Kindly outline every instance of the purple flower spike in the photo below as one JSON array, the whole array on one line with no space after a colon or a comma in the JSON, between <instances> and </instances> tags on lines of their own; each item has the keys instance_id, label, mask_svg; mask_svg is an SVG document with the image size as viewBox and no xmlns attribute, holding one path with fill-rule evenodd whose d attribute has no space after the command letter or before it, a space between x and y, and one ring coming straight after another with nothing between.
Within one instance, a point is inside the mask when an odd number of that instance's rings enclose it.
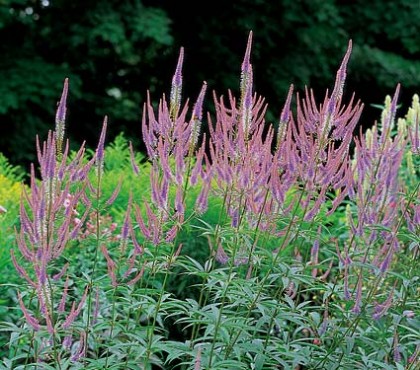
<instances>
[{"instance_id":1,"label":"purple flower spike","mask_svg":"<svg viewBox=\"0 0 420 370\"><path fill-rule=\"evenodd\" d=\"M240 103L241 109L242 122L243 130L246 136L249 134L252 117L252 87L253 81L252 66L250 62L250 57L252 42L252 30L249 35L247 46L243 62L241 68L241 81L240 83L241 101Z\"/></svg>"},{"instance_id":2,"label":"purple flower spike","mask_svg":"<svg viewBox=\"0 0 420 370\"><path fill-rule=\"evenodd\" d=\"M376 303L374 309L373 315L372 316L374 320L377 320L384 316L387 312L388 310L391 306L393 302L394 290L393 290L386 300L381 304Z\"/></svg>"},{"instance_id":3,"label":"purple flower spike","mask_svg":"<svg viewBox=\"0 0 420 370\"><path fill-rule=\"evenodd\" d=\"M245 135L247 136L250 132L252 120L252 111L253 99L252 95L253 81L253 74L251 69L244 79L245 83L242 104L242 124Z\"/></svg>"},{"instance_id":4,"label":"purple flower spike","mask_svg":"<svg viewBox=\"0 0 420 370\"><path fill-rule=\"evenodd\" d=\"M84 332L82 332L77 346L75 351L73 352L71 357L70 358L71 361L74 362L78 362L84 355L85 357L86 347L86 333Z\"/></svg>"},{"instance_id":5,"label":"purple flower spike","mask_svg":"<svg viewBox=\"0 0 420 370\"><path fill-rule=\"evenodd\" d=\"M195 206L198 213L199 214L203 214L208 208L208 199L210 187L210 182L206 182L201 189L199 196L197 198Z\"/></svg>"},{"instance_id":6,"label":"purple flower spike","mask_svg":"<svg viewBox=\"0 0 420 370\"><path fill-rule=\"evenodd\" d=\"M135 155L132 144L131 140L129 144L130 158L133 170L136 175L139 175L139 168L136 162Z\"/></svg>"},{"instance_id":7,"label":"purple flower spike","mask_svg":"<svg viewBox=\"0 0 420 370\"><path fill-rule=\"evenodd\" d=\"M386 272L388 269L392 260L393 254L392 250L389 250L387 254L383 261L382 262L380 266L380 271L382 274L386 273Z\"/></svg>"},{"instance_id":8,"label":"purple flower spike","mask_svg":"<svg viewBox=\"0 0 420 370\"><path fill-rule=\"evenodd\" d=\"M67 329L69 328L80 313L85 303L89 289L88 285L87 287L86 285L84 292L84 293L77 307L75 302L73 302L70 313L68 315L66 319L62 325L63 329Z\"/></svg>"},{"instance_id":9,"label":"purple flower spike","mask_svg":"<svg viewBox=\"0 0 420 370\"><path fill-rule=\"evenodd\" d=\"M349 40L348 48L336 76L336 80L334 88L332 95L336 97L341 97L343 92L343 87L346 79L347 67L348 62L352 51L352 40Z\"/></svg>"},{"instance_id":10,"label":"purple flower spike","mask_svg":"<svg viewBox=\"0 0 420 370\"><path fill-rule=\"evenodd\" d=\"M204 82L196 102L193 109L191 123L191 132L189 140L189 145L191 150L193 150L197 144L199 138L201 126L202 114L203 102L207 87L207 83L205 80Z\"/></svg>"},{"instance_id":11,"label":"purple flower spike","mask_svg":"<svg viewBox=\"0 0 420 370\"><path fill-rule=\"evenodd\" d=\"M351 54L352 48L352 40L349 40L348 48L338 71L337 71L335 83L333 91L329 102L328 111L329 114L332 115L335 113L336 105L338 100L341 99L346 78L347 69L347 65Z\"/></svg>"},{"instance_id":12,"label":"purple flower spike","mask_svg":"<svg viewBox=\"0 0 420 370\"><path fill-rule=\"evenodd\" d=\"M67 350L71 349L71 344L72 346L73 339L71 335L66 335L68 336L65 336L62 342L62 344L63 348Z\"/></svg>"},{"instance_id":13,"label":"purple flower spike","mask_svg":"<svg viewBox=\"0 0 420 370\"><path fill-rule=\"evenodd\" d=\"M67 102L68 88L68 78L65 78L64 85L61 97L56 114L55 122L56 124L55 132L57 144L57 152L60 156L62 149L62 144L64 139L65 125L64 127L65 121L67 108L66 106Z\"/></svg>"},{"instance_id":14,"label":"purple flower spike","mask_svg":"<svg viewBox=\"0 0 420 370\"><path fill-rule=\"evenodd\" d=\"M226 265L229 260L229 258L221 244L219 244L218 249L217 249L215 258L217 262L221 263L222 265Z\"/></svg>"},{"instance_id":15,"label":"purple flower spike","mask_svg":"<svg viewBox=\"0 0 420 370\"><path fill-rule=\"evenodd\" d=\"M40 329L40 325L38 320L29 313L24 304L21 296L19 292L18 295L19 304L26 320L29 325L36 331L37 331Z\"/></svg>"},{"instance_id":16,"label":"purple flower spike","mask_svg":"<svg viewBox=\"0 0 420 370\"><path fill-rule=\"evenodd\" d=\"M131 224L131 218L130 213L131 215L132 199L132 194L130 193L128 204L124 221L121 232L121 236L124 242L127 241Z\"/></svg>"},{"instance_id":17,"label":"purple flower spike","mask_svg":"<svg viewBox=\"0 0 420 370\"><path fill-rule=\"evenodd\" d=\"M62 297L59 304L58 309L59 312L61 313L65 311L65 305L68 292L69 277L67 276L64 286Z\"/></svg>"},{"instance_id":18,"label":"purple flower spike","mask_svg":"<svg viewBox=\"0 0 420 370\"><path fill-rule=\"evenodd\" d=\"M280 125L286 124L289 122L290 116L290 108L292 96L293 96L294 86L295 85L291 84L288 93L287 98L280 116Z\"/></svg>"},{"instance_id":19,"label":"purple flower spike","mask_svg":"<svg viewBox=\"0 0 420 370\"><path fill-rule=\"evenodd\" d=\"M202 119L202 111L204 98L206 91L207 87L207 83L208 82L204 81L200 92L196 102L194 106L192 116L193 120L197 120L201 121Z\"/></svg>"},{"instance_id":20,"label":"purple flower spike","mask_svg":"<svg viewBox=\"0 0 420 370\"><path fill-rule=\"evenodd\" d=\"M10 252L12 262L15 268L19 275L25 279L33 288L36 288L37 286L35 282L31 280L31 279L25 269L19 265L15 257L13 249L11 249Z\"/></svg>"},{"instance_id":21,"label":"purple flower spike","mask_svg":"<svg viewBox=\"0 0 420 370\"><path fill-rule=\"evenodd\" d=\"M61 97L56 114L56 124L64 124L65 120L67 107L66 107L68 91L68 78L66 78L64 82L64 85Z\"/></svg>"},{"instance_id":22,"label":"purple flower spike","mask_svg":"<svg viewBox=\"0 0 420 370\"><path fill-rule=\"evenodd\" d=\"M248 74L251 68L250 60L250 56L252 44L252 39L253 33L251 30L249 34L247 46L244 58L241 68L243 74Z\"/></svg>"},{"instance_id":23,"label":"purple flower spike","mask_svg":"<svg viewBox=\"0 0 420 370\"><path fill-rule=\"evenodd\" d=\"M356 296L353 308L352 307L352 312L355 314L359 314L361 313L362 297L362 278L359 274L356 290Z\"/></svg>"},{"instance_id":24,"label":"purple flower spike","mask_svg":"<svg viewBox=\"0 0 420 370\"><path fill-rule=\"evenodd\" d=\"M118 285L116 274L116 264L112 259L110 256L108 251L105 245L101 245L101 250L107 262L107 265L108 273L111 279L112 286L115 287Z\"/></svg>"},{"instance_id":25,"label":"purple flower spike","mask_svg":"<svg viewBox=\"0 0 420 370\"><path fill-rule=\"evenodd\" d=\"M104 156L104 148L105 138L107 127L107 123L108 119L106 115L103 122L103 127L100 136L97 149L96 152L96 163L98 167L102 167Z\"/></svg>"},{"instance_id":26,"label":"purple flower spike","mask_svg":"<svg viewBox=\"0 0 420 370\"><path fill-rule=\"evenodd\" d=\"M177 65L174 76L173 75L172 85L177 88L181 88L182 86L182 70L184 55L184 49L185 48L181 47Z\"/></svg>"},{"instance_id":27,"label":"purple flower spike","mask_svg":"<svg viewBox=\"0 0 420 370\"><path fill-rule=\"evenodd\" d=\"M62 277L66 272L69 265L69 263L66 263L59 273L56 274L52 276L52 279L55 281L57 281L62 278Z\"/></svg>"},{"instance_id":28,"label":"purple flower spike","mask_svg":"<svg viewBox=\"0 0 420 370\"><path fill-rule=\"evenodd\" d=\"M171 91L170 98L170 116L174 122L176 120L180 107L181 102L182 82L182 68L184 56L184 49L185 48L181 47L177 65L172 81Z\"/></svg>"}]
</instances>

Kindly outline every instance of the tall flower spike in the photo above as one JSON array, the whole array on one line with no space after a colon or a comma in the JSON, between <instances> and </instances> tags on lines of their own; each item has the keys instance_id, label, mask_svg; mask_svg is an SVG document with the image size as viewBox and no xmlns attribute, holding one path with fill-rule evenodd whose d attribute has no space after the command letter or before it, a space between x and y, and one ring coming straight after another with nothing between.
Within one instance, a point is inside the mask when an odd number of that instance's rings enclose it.
<instances>
[{"instance_id":1,"label":"tall flower spike","mask_svg":"<svg viewBox=\"0 0 420 370\"><path fill-rule=\"evenodd\" d=\"M384 316L393 303L394 293L394 288L390 294L389 294L387 298L382 304L376 303L374 307L374 311L372 316L374 320L377 320Z\"/></svg>"},{"instance_id":2,"label":"tall flower spike","mask_svg":"<svg viewBox=\"0 0 420 370\"><path fill-rule=\"evenodd\" d=\"M246 137L250 130L250 125L252 118L252 87L253 81L252 66L250 62L250 56L252 44L252 39L253 33L250 31L246 50L243 62L241 68L241 76L240 89L241 99L240 101L241 117L243 129Z\"/></svg>"},{"instance_id":3,"label":"tall flower spike","mask_svg":"<svg viewBox=\"0 0 420 370\"><path fill-rule=\"evenodd\" d=\"M251 68L250 60L250 56L252 44L252 39L253 33L254 32L250 31L248 39L247 46L243 62L241 68L243 74L248 74Z\"/></svg>"},{"instance_id":4,"label":"tall flower spike","mask_svg":"<svg viewBox=\"0 0 420 370\"><path fill-rule=\"evenodd\" d=\"M295 85L291 84L288 93L282 112L281 112L279 124L277 136L277 148L279 148L286 135L286 128L291 116L290 113L291 113L290 108L292 98L293 94L294 86Z\"/></svg>"},{"instance_id":5,"label":"tall flower spike","mask_svg":"<svg viewBox=\"0 0 420 370\"><path fill-rule=\"evenodd\" d=\"M28 324L36 331L37 331L40 329L40 325L38 320L29 313L24 304L21 296L19 292L18 294L18 298L21 309Z\"/></svg>"},{"instance_id":6,"label":"tall flower spike","mask_svg":"<svg viewBox=\"0 0 420 370\"><path fill-rule=\"evenodd\" d=\"M412 105L409 109L406 117L408 125L408 135L410 140L411 146L411 150L413 154L420 155L420 109L419 94L414 94L412 101Z\"/></svg>"},{"instance_id":7,"label":"tall flower spike","mask_svg":"<svg viewBox=\"0 0 420 370\"><path fill-rule=\"evenodd\" d=\"M175 121L177 117L180 107L181 102L182 84L182 70L184 55L184 49L185 48L181 47L177 65L172 81L171 91L170 98L170 116L173 121Z\"/></svg>"},{"instance_id":8,"label":"tall flower spike","mask_svg":"<svg viewBox=\"0 0 420 370\"><path fill-rule=\"evenodd\" d=\"M384 111L384 115L381 129L382 133L382 138L383 138L382 142L389 138L391 134L391 130L393 129L394 125L397 107L397 103L399 95L400 89L400 84L398 84L390 104L389 108Z\"/></svg>"},{"instance_id":9,"label":"tall flower spike","mask_svg":"<svg viewBox=\"0 0 420 370\"><path fill-rule=\"evenodd\" d=\"M331 96L329 103L328 109L328 113L332 116L335 112L336 106L337 106L337 102L341 99L343 92L345 82L347 73L347 65L351 54L352 48L352 40L349 40L348 48L338 71L337 71L335 83Z\"/></svg>"},{"instance_id":10,"label":"tall flower spike","mask_svg":"<svg viewBox=\"0 0 420 370\"><path fill-rule=\"evenodd\" d=\"M280 124L287 124L290 118L290 108L292 96L293 94L294 86L295 85L291 84L288 93L287 98L280 116Z\"/></svg>"},{"instance_id":11,"label":"tall flower spike","mask_svg":"<svg viewBox=\"0 0 420 370\"><path fill-rule=\"evenodd\" d=\"M55 129L56 141L56 145L57 155L59 156L61 155L63 140L64 142L65 122L67 108L66 105L67 104L68 86L68 78L66 78L64 82L63 90L59 104L57 109L55 121L56 125Z\"/></svg>"},{"instance_id":12,"label":"tall flower spike","mask_svg":"<svg viewBox=\"0 0 420 370\"><path fill-rule=\"evenodd\" d=\"M207 83L208 82L204 81L200 92L196 102L193 109L192 115L193 119L200 120L201 122L202 116L202 111L204 98L206 91L207 87Z\"/></svg>"},{"instance_id":13,"label":"tall flower spike","mask_svg":"<svg viewBox=\"0 0 420 370\"><path fill-rule=\"evenodd\" d=\"M140 172L139 169L138 165L137 165L134 151L133 146L131 141L130 140L129 146L130 158L133 171L136 175L139 175Z\"/></svg>"},{"instance_id":14,"label":"tall flower spike","mask_svg":"<svg viewBox=\"0 0 420 370\"><path fill-rule=\"evenodd\" d=\"M70 313L68 315L65 320L62 324L63 329L67 329L69 328L80 313L86 301L87 296L89 291L89 286L86 286L83 294L77 307L76 309L76 302L73 302Z\"/></svg>"},{"instance_id":15,"label":"tall flower spike","mask_svg":"<svg viewBox=\"0 0 420 370\"><path fill-rule=\"evenodd\" d=\"M252 68L249 73L247 78L247 82L245 87L245 91L241 106L241 110L242 124L246 139L251 130L252 114L253 96L252 98L253 77Z\"/></svg>"},{"instance_id":16,"label":"tall flower spike","mask_svg":"<svg viewBox=\"0 0 420 370\"><path fill-rule=\"evenodd\" d=\"M98 169L102 168L104 156L104 148L105 138L107 127L107 123L108 119L106 115L103 122L103 127L100 136L96 152L96 164L98 167Z\"/></svg>"},{"instance_id":17,"label":"tall flower spike","mask_svg":"<svg viewBox=\"0 0 420 370\"><path fill-rule=\"evenodd\" d=\"M198 142L201 126L202 114L204 98L206 91L207 87L207 83L205 80L204 82L196 102L193 109L192 116L192 123L190 141L190 150L194 149Z\"/></svg>"}]
</instances>

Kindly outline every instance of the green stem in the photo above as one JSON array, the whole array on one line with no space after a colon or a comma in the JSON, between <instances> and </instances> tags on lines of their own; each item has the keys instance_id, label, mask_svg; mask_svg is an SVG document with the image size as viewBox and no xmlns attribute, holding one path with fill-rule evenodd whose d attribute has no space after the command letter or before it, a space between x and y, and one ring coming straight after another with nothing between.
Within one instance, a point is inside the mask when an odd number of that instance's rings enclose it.
<instances>
[{"instance_id":1,"label":"green stem","mask_svg":"<svg viewBox=\"0 0 420 370\"><path fill-rule=\"evenodd\" d=\"M94 281L96 270L99 252L100 246L100 220L101 202L100 195L102 174L102 170L99 165L97 171L96 197L96 217L95 221L96 225L96 243L94 255L92 271L90 275L90 280L87 281L88 285L88 304L86 324L85 328L86 338L86 343L88 343L89 331L91 323L91 314L93 301L92 296L94 289Z\"/></svg>"},{"instance_id":2,"label":"green stem","mask_svg":"<svg viewBox=\"0 0 420 370\"><path fill-rule=\"evenodd\" d=\"M261 212L259 213L257 223L254 229L253 238L253 243L250 249L248 256L248 267L247 276L251 277L252 273L252 256L256 247L257 242L260 234L259 231L259 226L260 226L263 214L263 211L266 205L268 199L269 193L269 189L266 189L266 191L265 195Z\"/></svg>"},{"instance_id":3,"label":"green stem","mask_svg":"<svg viewBox=\"0 0 420 370\"><path fill-rule=\"evenodd\" d=\"M291 220L288 225L284 238L280 247L279 248L277 253L274 258L273 262L267 272L264 276L259 285L260 286L254 299L251 303L247 312L246 316L244 320L246 322L250 317L252 312L262 293L265 286L265 283L269 277L273 268L276 264L281 252L284 248L289 237L292 227L294 223L294 219L296 215L306 187L304 185L292 213ZM226 349L225 355L225 359L227 359L242 331L238 329L237 333L233 339L228 345Z\"/></svg>"},{"instance_id":4,"label":"green stem","mask_svg":"<svg viewBox=\"0 0 420 370\"><path fill-rule=\"evenodd\" d=\"M217 248L219 235L220 225L222 221L223 209L224 211L226 203L228 191L227 189L224 193L222 205L219 211L218 220L215 229L215 236L214 234L215 241L214 248ZM208 299L208 294L205 294L206 290L205 287L208 279L204 276L201 286L199 299L198 303L198 307L204 307ZM194 323L193 325L191 337L190 342L190 347L193 348L193 344L196 337L200 329L201 325L198 323ZM215 253L210 255L208 267L209 265L209 274L214 264L215 257Z\"/></svg>"},{"instance_id":5,"label":"green stem","mask_svg":"<svg viewBox=\"0 0 420 370\"><path fill-rule=\"evenodd\" d=\"M164 278L156 306L154 310L154 313L151 327L148 327L146 355L144 362L144 369L147 369L149 362L151 354L151 349L154 335L154 331L161 306L167 283L173 258L176 252L176 248L175 247L176 243L174 242L172 246L171 254L169 259L165 273Z\"/></svg>"},{"instance_id":6,"label":"green stem","mask_svg":"<svg viewBox=\"0 0 420 370\"><path fill-rule=\"evenodd\" d=\"M117 286L115 286L113 290L112 300L113 304L112 302L111 323L111 324L110 332L109 337L111 341L113 337L113 332L115 325L115 321L116 301L116 296ZM108 346L107 349L105 364L105 369L108 369L108 364L110 352L110 346Z\"/></svg>"},{"instance_id":7,"label":"green stem","mask_svg":"<svg viewBox=\"0 0 420 370\"><path fill-rule=\"evenodd\" d=\"M219 309L218 316L215 327L215 330L211 347L209 361L208 365L208 369L211 370L212 363L213 359L215 344L216 346L217 336L219 331L224 307L227 297L228 289L229 289L233 274L233 270L235 266L234 262L238 248L239 244L239 231L243 218L238 219L238 224L236 228L235 239L235 243L234 243L232 256L230 262L228 277L226 283L225 289L224 289L222 297L222 301ZM241 209L242 200L244 195L245 194L241 193L239 201L238 209Z\"/></svg>"}]
</instances>

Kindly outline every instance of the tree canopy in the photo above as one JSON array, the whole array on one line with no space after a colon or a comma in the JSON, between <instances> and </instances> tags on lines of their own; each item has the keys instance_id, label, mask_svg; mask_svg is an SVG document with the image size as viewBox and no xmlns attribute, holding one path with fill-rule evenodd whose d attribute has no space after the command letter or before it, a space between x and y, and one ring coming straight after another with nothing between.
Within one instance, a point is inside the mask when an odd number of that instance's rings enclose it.
<instances>
[{"instance_id":1,"label":"tree canopy","mask_svg":"<svg viewBox=\"0 0 420 370\"><path fill-rule=\"evenodd\" d=\"M402 101L408 103L420 82L420 39L418 28L420 21L420 5L412 0L385 2L381 0L315 0L311 1L281 0L241 0L229 2L217 0L200 2L135 0L124 2L113 0L102 1L86 0L0 0L0 123L1 127L0 150L16 163L33 160L35 134L45 134L54 124L55 104L58 100L64 79L69 76L70 86L68 127L75 145L83 139L95 145L104 115L109 115L111 136L123 131L140 146L140 121L147 90L157 99L163 93L169 92L171 78L181 45L185 47L184 78L185 82L184 97L196 98L204 79L208 82L209 89L224 95L228 89L239 90L239 72L249 30L253 30L255 39L252 55L256 92L265 96L269 106L267 120L276 123L291 82L301 92L306 85L317 90L319 99L333 83L335 74L350 38L354 46L350 62L346 95L353 92L368 105L365 117L376 117L369 112L369 104L381 104L386 94L392 94L398 82L402 84ZM211 98L209 93L207 100L209 107Z\"/></svg>"}]
</instances>

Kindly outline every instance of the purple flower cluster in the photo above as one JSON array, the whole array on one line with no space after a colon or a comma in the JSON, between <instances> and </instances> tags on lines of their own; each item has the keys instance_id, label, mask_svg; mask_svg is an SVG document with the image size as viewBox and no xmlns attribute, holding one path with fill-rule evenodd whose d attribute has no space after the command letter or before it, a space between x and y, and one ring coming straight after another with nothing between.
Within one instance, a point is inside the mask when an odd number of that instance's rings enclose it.
<instances>
[{"instance_id":1,"label":"purple flower cluster","mask_svg":"<svg viewBox=\"0 0 420 370\"><path fill-rule=\"evenodd\" d=\"M204 142L196 148L199 142L201 127L203 103L207 86L204 82L193 109L191 118L187 121L188 103L181 110L182 77L183 49L181 49L180 55L173 79L169 105L164 96L159 104L157 118L149 97L144 109L142 124L143 139L152 165L150 177L151 189L151 203L145 200L146 215L142 214L140 207L136 206L136 220L139 227L146 239L157 245L162 242L173 242L178 230L184 219L186 191L189 183L196 185L198 177L207 178L209 183L210 176L203 170L202 165L205 158L205 149ZM203 187L202 193L197 200L198 208L204 210L209 187L209 185ZM169 204L169 194L171 187L175 188L175 199L173 204ZM138 170L132 153L133 167L136 173ZM167 225L172 222L173 224L168 230Z\"/></svg>"},{"instance_id":2,"label":"purple flower cluster","mask_svg":"<svg viewBox=\"0 0 420 370\"><path fill-rule=\"evenodd\" d=\"M356 139L356 146L354 162L354 175L352 181L352 190L349 195L356 205L357 211L357 223L350 215L349 220L353 243L352 247L357 251L360 247L375 253L373 261L383 274L388 268L393 255L400 248L396 236L399 219L398 215L403 202L401 190L402 185L399 176L399 171L407 141L401 129L394 138L390 135L391 129L394 125L396 106L399 90L398 86L393 98L385 111L381 125L375 125L363 135ZM364 253L363 262L367 261L369 256ZM370 248L378 244L382 244L380 248Z\"/></svg>"},{"instance_id":3,"label":"purple flower cluster","mask_svg":"<svg viewBox=\"0 0 420 370\"><path fill-rule=\"evenodd\" d=\"M59 259L70 240L76 237L88 215L91 205L90 201L84 196L84 184L94 161L84 162L84 155L85 150L83 145L71 161L68 157L69 147L67 142L63 152L58 146L62 139L61 132L49 133L47 139L42 145L37 138L37 149L40 175L42 179L37 180L34 167L32 166L30 186L30 190L23 193L20 208L21 229L16 236L19 250L31 268L30 272L18 262L12 249L11 252L12 261L17 271L29 284L36 292L40 311L46 322L47 328L51 334L55 331L54 324L52 320L54 307L51 297L51 279L58 280L66 273L67 263L58 274L51 276L50 271L55 261ZM61 101L57 113L57 125L64 125L65 109L68 82L66 79ZM35 330L40 329L36 319L31 316L25 307L22 299L19 295L19 302L27 320ZM73 320L77 316L86 297L85 292L77 310L72 310L66 321ZM75 223L74 211L78 203L83 203L85 210ZM67 289L65 284L62 301L60 308L64 305Z\"/></svg>"},{"instance_id":4,"label":"purple flower cluster","mask_svg":"<svg viewBox=\"0 0 420 370\"><path fill-rule=\"evenodd\" d=\"M142 278L145 267L137 268L137 259L144 254L144 248L137 240L135 229L140 232L144 241L156 247L162 244L176 245L177 235L186 218L207 211L210 192L223 199L223 206L232 228L239 230L265 231L289 241L297 239L299 235L289 236L290 226L317 223L320 215L328 217L347 199L350 204L346 212L350 240L341 248L335 240L340 268L343 272L344 299L354 299L353 313L362 313L363 268L354 265L371 263L380 277L385 276L400 245L396 236L404 216L410 231L417 230L420 220L420 199L406 201L402 195L402 185L399 171L406 147L410 142L413 155L419 154L419 109L413 108L410 126L399 125L394 136L399 84L392 100L388 99L381 122L354 139L353 135L364 106L352 96L347 104L343 103L343 92L352 45L351 40L338 71L332 93L327 91L322 102L318 102L312 90L305 89L304 96L296 95L296 113L292 109L294 86L290 86L276 132L274 126L265 122L266 105L264 99L254 92L251 56L252 35L251 31L241 68L239 102L230 91L227 97L214 95L215 117L208 116L208 135L202 133L203 108L207 85L204 81L189 117L189 101L182 105L182 72L184 51L181 47L168 101L163 97L155 109L148 94L142 117L142 135L150 162L150 198L143 200L141 206L130 196L119 235L113 242L119 243L121 255L125 255L127 244L132 243L123 271L110 245L102 241L97 243L106 263L111 284L115 288L121 284L133 285ZM91 226L100 240L99 219L100 207L93 213L91 197L100 198L100 182L104 169L106 132L109 119L105 117L96 152L91 160L86 161L84 145L70 159L68 141L63 149L68 85L66 78L56 117L56 129L42 144L37 139L37 152L41 180L37 180L32 166L30 191L24 192L20 207L21 227L17 235L18 248L29 268L23 266L12 251L12 261L17 271L36 293L40 314L37 318L25 307L24 295L18 294L18 300L27 323L35 330L40 330L43 319L50 334L56 334L53 311L65 314L69 283L66 264L55 276L50 273L71 239L86 237L82 232ZM234 266L249 263L248 278L253 271L251 261L256 242L242 243L237 250L231 251L222 238L215 240L214 247L209 237L211 253L217 262ZM310 251L313 278L327 279L333 264L319 277L319 267L323 243L320 225ZM68 332L82 310L90 292L86 286L79 303L73 302L60 327ZM375 304L373 318L380 319L392 305L392 293L384 302ZM78 346L73 346L73 360L83 357L87 346L87 334L82 332ZM61 299L55 304L52 298L51 280L57 281L64 278ZM199 188L194 210L186 210L187 192L194 187ZM121 188L121 181L104 205L112 206ZM88 175L93 168L97 170L98 188L93 186ZM285 293L293 299L298 293L292 281ZM133 148L130 143L131 160L134 173L139 174ZM288 227L279 226L279 218L292 215ZM181 243L167 264L167 269L181 252ZM72 337L67 335L62 345L70 348ZM97 220L96 227L88 224L92 213ZM298 246L294 246L297 255L303 256ZM349 152L353 142L355 146L354 156ZM326 308L324 322L328 325L328 312ZM201 362L199 349L196 363Z\"/></svg>"},{"instance_id":5,"label":"purple flower cluster","mask_svg":"<svg viewBox=\"0 0 420 370\"><path fill-rule=\"evenodd\" d=\"M136 216L139 226L146 238L156 244L169 237L163 233L163 224L175 215L176 224L182 222L185 211L184 199L187 186L199 184L201 188L196 204L196 211L202 213L207 209L210 190L222 197L233 227L238 228L245 224L253 228L276 232L278 218L288 214L294 204L299 203L305 221L313 220L330 198L330 194L335 194L328 214L332 214L345 198L354 193L353 170L349 153L355 127L358 122L363 106L352 97L346 106L342 101L347 68L352 48L351 40L336 76L335 84L331 94L327 92L322 103L318 104L312 91L306 89L304 98L297 97L297 113L293 115L291 105L293 94L293 86L291 86L281 113L277 136L272 125L266 124L264 119L266 108L265 100L253 93L253 77L251 57L252 35L251 31L241 68L240 96L239 103L230 92L228 98L213 96L216 110L215 118L208 117L209 138L203 135L200 143L198 133L206 84L202 89L193 110L192 119L187 120L188 103L181 107L183 48L181 51L173 79L169 105L163 97L159 104L156 116L149 97L144 109L142 131L148 155L152 162L151 187L153 208L146 203L146 217L137 209ZM174 206L169 205L169 188L175 187L176 196ZM196 147L195 162L191 169L191 155ZM295 194L292 200L287 199L288 194Z\"/></svg>"}]
</instances>

